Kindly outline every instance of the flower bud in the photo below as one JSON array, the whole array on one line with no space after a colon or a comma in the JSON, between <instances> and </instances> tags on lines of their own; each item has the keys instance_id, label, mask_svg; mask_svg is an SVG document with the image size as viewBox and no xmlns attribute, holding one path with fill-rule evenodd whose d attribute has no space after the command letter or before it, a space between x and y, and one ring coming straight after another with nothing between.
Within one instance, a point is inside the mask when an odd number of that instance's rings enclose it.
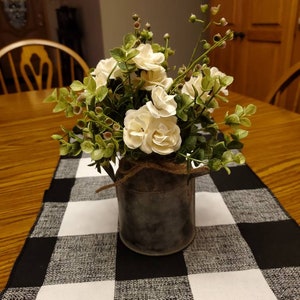
<instances>
[{"instance_id":1,"label":"flower bud","mask_svg":"<svg viewBox=\"0 0 300 300\"><path fill-rule=\"evenodd\" d=\"M204 5L200 5L200 9L202 13L205 13L206 12L208 8L208 4L202 4Z\"/></svg>"},{"instance_id":2,"label":"flower bud","mask_svg":"<svg viewBox=\"0 0 300 300\"><path fill-rule=\"evenodd\" d=\"M77 119L77 123L76 126L81 129L83 129L86 125L86 124L85 120L81 119L79 119L78 121Z\"/></svg>"},{"instance_id":3,"label":"flower bud","mask_svg":"<svg viewBox=\"0 0 300 300\"><path fill-rule=\"evenodd\" d=\"M189 81L192 75L192 71L191 71L187 73L184 79L185 81Z\"/></svg>"},{"instance_id":4,"label":"flower bud","mask_svg":"<svg viewBox=\"0 0 300 300\"><path fill-rule=\"evenodd\" d=\"M196 65L194 70L197 72L197 71L201 70L201 66L202 65L198 64Z\"/></svg>"},{"instance_id":5,"label":"flower bud","mask_svg":"<svg viewBox=\"0 0 300 300\"><path fill-rule=\"evenodd\" d=\"M228 29L225 34L227 34L225 35L229 37L228 38L229 40L233 40L234 36L234 32L230 29Z\"/></svg>"},{"instance_id":6,"label":"flower bud","mask_svg":"<svg viewBox=\"0 0 300 300\"><path fill-rule=\"evenodd\" d=\"M227 21L223 16L220 20L220 21L221 26L225 26L229 23Z\"/></svg>"},{"instance_id":7,"label":"flower bud","mask_svg":"<svg viewBox=\"0 0 300 300\"><path fill-rule=\"evenodd\" d=\"M177 87L180 91L183 87L183 84L181 83L180 84L179 83Z\"/></svg>"},{"instance_id":8,"label":"flower bud","mask_svg":"<svg viewBox=\"0 0 300 300\"><path fill-rule=\"evenodd\" d=\"M139 21L135 21L134 23L134 27L135 29L139 29L141 25Z\"/></svg>"},{"instance_id":9,"label":"flower bud","mask_svg":"<svg viewBox=\"0 0 300 300\"><path fill-rule=\"evenodd\" d=\"M216 15L219 11L220 7L220 3L218 6L215 6L211 7L211 13L212 15Z\"/></svg>"},{"instance_id":10,"label":"flower bud","mask_svg":"<svg viewBox=\"0 0 300 300\"><path fill-rule=\"evenodd\" d=\"M224 49L225 48L227 44L226 45L226 41L223 41L221 45L220 44L220 48Z\"/></svg>"},{"instance_id":11,"label":"flower bud","mask_svg":"<svg viewBox=\"0 0 300 300\"><path fill-rule=\"evenodd\" d=\"M134 21L138 21L139 20L139 16L137 14L133 14L132 17L132 18Z\"/></svg>"},{"instance_id":12,"label":"flower bud","mask_svg":"<svg viewBox=\"0 0 300 300\"><path fill-rule=\"evenodd\" d=\"M105 124L109 126L111 126L113 123L112 119L108 118L105 120Z\"/></svg>"},{"instance_id":13,"label":"flower bud","mask_svg":"<svg viewBox=\"0 0 300 300\"><path fill-rule=\"evenodd\" d=\"M73 112L75 115L79 115L82 111L82 108L79 106L74 106L73 108Z\"/></svg>"},{"instance_id":14,"label":"flower bud","mask_svg":"<svg viewBox=\"0 0 300 300\"><path fill-rule=\"evenodd\" d=\"M96 106L95 109L96 114L102 114L103 112L103 108L99 106Z\"/></svg>"},{"instance_id":15,"label":"flower bud","mask_svg":"<svg viewBox=\"0 0 300 300\"><path fill-rule=\"evenodd\" d=\"M114 123L113 126L113 130L115 131L119 131L121 127L120 126L118 123Z\"/></svg>"},{"instance_id":16,"label":"flower bud","mask_svg":"<svg viewBox=\"0 0 300 300\"><path fill-rule=\"evenodd\" d=\"M215 42L219 42L220 41L222 37L221 34L218 33L214 35L213 40Z\"/></svg>"},{"instance_id":17,"label":"flower bud","mask_svg":"<svg viewBox=\"0 0 300 300\"><path fill-rule=\"evenodd\" d=\"M203 44L203 49L206 50L210 49L211 45L210 43L206 42Z\"/></svg>"},{"instance_id":18,"label":"flower bud","mask_svg":"<svg viewBox=\"0 0 300 300\"><path fill-rule=\"evenodd\" d=\"M103 136L105 140L110 140L112 137L112 133L108 131L107 131L103 133Z\"/></svg>"},{"instance_id":19,"label":"flower bud","mask_svg":"<svg viewBox=\"0 0 300 300\"><path fill-rule=\"evenodd\" d=\"M165 33L164 38L164 40L169 40L170 38L170 34L169 33Z\"/></svg>"},{"instance_id":20,"label":"flower bud","mask_svg":"<svg viewBox=\"0 0 300 300\"><path fill-rule=\"evenodd\" d=\"M191 16L189 18L189 22L194 23L196 22L197 18L195 14L191 14Z\"/></svg>"},{"instance_id":21,"label":"flower bud","mask_svg":"<svg viewBox=\"0 0 300 300\"><path fill-rule=\"evenodd\" d=\"M203 64L207 64L207 66L210 62L210 60L208 56L205 56L202 61Z\"/></svg>"}]
</instances>

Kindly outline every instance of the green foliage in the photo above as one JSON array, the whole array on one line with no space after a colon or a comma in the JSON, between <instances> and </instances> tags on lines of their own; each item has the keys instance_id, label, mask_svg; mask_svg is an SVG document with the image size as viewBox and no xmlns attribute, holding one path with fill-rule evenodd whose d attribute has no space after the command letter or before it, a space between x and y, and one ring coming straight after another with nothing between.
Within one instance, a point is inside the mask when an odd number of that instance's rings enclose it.
<instances>
[{"instance_id":1,"label":"green foliage","mask_svg":"<svg viewBox=\"0 0 300 300\"><path fill-rule=\"evenodd\" d=\"M64 87L54 90L44 101L48 103L54 103L53 113L64 112L67 117L78 117L72 130L62 128L63 134L55 134L51 137L60 143L60 154L75 156L82 152L90 154L92 164L100 172L102 167L112 174L111 162L115 162L118 157L126 156L136 159L145 159L148 155L139 148L129 147L124 141L124 120L129 110L137 110L153 101L151 92L154 86L163 86L168 96L173 96L176 103L176 112L177 124L180 129L181 144L178 150L165 158L171 158L178 163L186 162L188 168L205 165L214 171L224 168L229 172L228 164L233 163L241 164L245 162L245 158L240 151L243 147L241 140L248 136L247 128L251 126L250 118L256 111L256 107L251 104L245 107L237 105L234 112L227 112L222 120L215 120L214 111L219 108L221 103L227 103L227 88L233 81L233 77L227 75L208 65L209 59L208 54L218 47L224 47L226 42L233 37L232 31L227 31L225 35L217 35L210 42L199 38L192 55L191 60L179 69L176 77L171 82L164 87L167 77L160 80L162 68L166 74L169 69L168 58L175 53L169 46L170 35L164 35L165 44L161 45L152 41L153 37L149 24L141 29L140 18L134 14L134 32L125 35L121 46L110 50L111 60L101 60L106 67L97 67L86 77L82 81L76 80L68 88ZM211 13L211 18L207 25L193 13L189 22L201 24L201 34L213 25L223 26L225 18L221 23L214 20L214 16L218 13L219 6L208 10L208 5L201 5L200 13ZM144 69L135 60L140 53L138 46L144 44L151 45L153 61L150 57ZM220 134L219 125L224 123L228 128L225 134ZM164 56L164 61L156 62L159 54ZM161 72L159 75L153 76L157 71ZM200 54L197 54L201 46Z\"/></svg>"}]
</instances>

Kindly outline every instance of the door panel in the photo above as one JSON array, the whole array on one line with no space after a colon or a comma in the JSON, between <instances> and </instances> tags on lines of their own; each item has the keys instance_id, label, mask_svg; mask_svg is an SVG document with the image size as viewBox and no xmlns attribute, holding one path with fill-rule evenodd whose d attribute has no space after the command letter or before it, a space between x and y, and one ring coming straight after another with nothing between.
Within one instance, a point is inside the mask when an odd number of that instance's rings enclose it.
<instances>
[{"instance_id":1,"label":"door panel","mask_svg":"<svg viewBox=\"0 0 300 300\"><path fill-rule=\"evenodd\" d=\"M237 33L237 38L229 43L225 49L219 49L211 55L211 64L217 66L226 73L235 77L235 80L231 88L232 90L264 100L271 86L291 64L292 53L297 12L297 7L299 0L289 0L289 5L286 5L286 0L249 0L231 1L231 12L227 0L211 0L212 5L221 4L220 16L223 16L230 21L228 26ZM215 29L212 34L216 33Z\"/></svg>"}]
</instances>

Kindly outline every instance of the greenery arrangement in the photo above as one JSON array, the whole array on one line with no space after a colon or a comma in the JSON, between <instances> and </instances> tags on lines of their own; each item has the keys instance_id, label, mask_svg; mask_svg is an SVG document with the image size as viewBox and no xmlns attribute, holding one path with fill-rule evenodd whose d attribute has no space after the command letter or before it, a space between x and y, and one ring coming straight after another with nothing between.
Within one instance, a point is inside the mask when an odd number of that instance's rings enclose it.
<instances>
[{"instance_id":1,"label":"greenery arrangement","mask_svg":"<svg viewBox=\"0 0 300 300\"><path fill-rule=\"evenodd\" d=\"M224 47L227 41L233 39L233 32L229 29L222 37L219 33L210 41L199 39L194 49L189 63L179 68L176 78L168 77L169 66L167 58L175 52L169 47L170 35L165 33L163 46L153 42L153 33L148 23L143 26L138 15L133 15L134 32L125 35L122 46L110 50L111 58L102 59L98 64L82 82L77 80L72 83L69 88L58 88L43 101L56 103L53 112L64 111L67 117L77 116L77 120L72 131L62 127L63 134L51 136L60 143L60 154L75 156L83 152L90 154L92 162L101 173L101 166L113 176L111 163L123 157L136 161L163 161L187 165L187 171L203 166L211 170L219 170L224 167L229 173L228 164L232 162L241 164L246 161L240 150L243 146L241 140L248 135L248 131L242 128L252 126L249 117L255 113L256 107L251 104L246 107L237 105L235 111L224 116L224 120L218 121L214 119L214 110L218 108L220 101L227 102L228 88L234 78L226 75L213 66L209 66L209 53L218 47ZM210 13L210 18L206 23L192 13L188 21L201 26L200 33L202 34L211 26L226 26L227 22L224 18L216 19L220 6L212 7L200 5L200 14ZM229 131L225 134L220 136L219 123L227 124Z\"/></svg>"}]
</instances>

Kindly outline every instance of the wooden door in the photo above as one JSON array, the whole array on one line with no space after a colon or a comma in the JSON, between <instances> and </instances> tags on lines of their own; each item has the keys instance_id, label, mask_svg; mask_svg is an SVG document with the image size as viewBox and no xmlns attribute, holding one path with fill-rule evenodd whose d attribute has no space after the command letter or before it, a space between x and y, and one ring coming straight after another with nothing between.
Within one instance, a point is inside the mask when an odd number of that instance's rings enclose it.
<instances>
[{"instance_id":1,"label":"wooden door","mask_svg":"<svg viewBox=\"0 0 300 300\"><path fill-rule=\"evenodd\" d=\"M270 87L291 64L292 60L292 53L297 15L297 7L299 0L256 0L210 0L211 5L221 4L220 16L224 16L229 23L229 27L235 31L236 37L233 41L229 42L225 49L218 49L211 57L211 64L217 66L226 73L235 77L235 81L231 88L232 90L263 100L266 96ZM217 31L212 31L213 35Z\"/></svg>"},{"instance_id":2,"label":"wooden door","mask_svg":"<svg viewBox=\"0 0 300 300\"><path fill-rule=\"evenodd\" d=\"M24 6L22 1L17 1L11 0L7 1L3 0L0 3L0 48L11 43L22 39L31 38L47 38L48 35L47 24L44 12L44 0L28 0L24 1Z\"/></svg>"}]
</instances>

